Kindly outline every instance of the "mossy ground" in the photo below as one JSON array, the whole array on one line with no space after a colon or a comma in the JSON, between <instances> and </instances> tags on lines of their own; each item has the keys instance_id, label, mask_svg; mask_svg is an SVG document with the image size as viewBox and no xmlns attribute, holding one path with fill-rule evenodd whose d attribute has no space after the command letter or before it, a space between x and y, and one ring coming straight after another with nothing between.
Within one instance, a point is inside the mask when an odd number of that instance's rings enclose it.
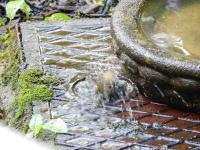
<instances>
[{"instance_id":1,"label":"mossy ground","mask_svg":"<svg viewBox=\"0 0 200 150\"><path fill-rule=\"evenodd\" d=\"M11 89L15 90L17 86L17 82L15 82L19 76L19 65L21 61L20 56L20 50L18 44L17 33L14 27L7 27L9 26L5 27L5 32L3 32L0 36L0 86L6 86L8 85ZM1 105L1 109L4 113L2 114L4 114L3 118L5 118L5 109L3 103ZM1 102L4 101L2 96L2 94L0 98ZM4 96L7 94L6 92ZM4 88L7 89L6 87ZM7 105L6 103L5 105Z\"/></svg>"},{"instance_id":2,"label":"mossy ground","mask_svg":"<svg viewBox=\"0 0 200 150\"><path fill-rule=\"evenodd\" d=\"M0 46L1 44L0 51L0 65L4 67L3 72L1 72L1 84L6 85L9 83L10 84L12 89L15 90L17 86L17 82L16 82L19 77L19 73L20 71L19 67L21 62L21 52L19 46L18 47L17 33L15 29L9 29L11 28L7 29L7 33L2 37L0 39Z\"/></svg>"},{"instance_id":3,"label":"mossy ground","mask_svg":"<svg viewBox=\"0 0 200 150\"><path fill-rule=\"evenodd\" d=\"M32 101L38 100L39 101L49 101L54 95L54 90L49 86L59 83L59 80L49 77L44 77L45 73L41 70L37 69L32 69L21 72L20 67L22 61L21 58L21 49L19 48L17 34L15 28L12 29L8 29L6 34L0 38L0 67L4 69L0 69L0 84L3 86L9 86L17 95L13 101L13 103L9 110L6 110L6 121L8 124L24 131L27 131L28 124L30 119L32 115Z\"/></svg>"}]
</instances>

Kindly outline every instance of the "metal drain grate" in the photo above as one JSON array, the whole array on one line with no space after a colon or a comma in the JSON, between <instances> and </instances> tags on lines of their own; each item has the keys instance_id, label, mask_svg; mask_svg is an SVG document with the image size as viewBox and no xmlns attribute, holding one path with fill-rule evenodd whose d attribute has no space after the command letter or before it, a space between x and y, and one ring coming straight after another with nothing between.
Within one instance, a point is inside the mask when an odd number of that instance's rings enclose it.
<instances>
[{"instance_id":1,"label":"metal drain grate","mask_svg":"<svg viewBox=\"0 0 200 150\"><path fill-rule=\"evenodd\" d=\"M121 62L116 57L111 47L110 24L108 19L84 19L82 20L77 20L64 23L54 23L50 24L44 22L27 24L27 23L21 25L22 37L23 45L25 53L25 57L30 59L29 50L39 49L42 60L41 64L43 69L51 74L64 80L63 84L57 87L54 87L57 95L50 103L50 113L53 118L60 118L64 120L69 128L68 133L58 134L54 143L61 149L115 149L125 149L129 150L138 148L145 149L164 149L168 148L173 149L200 149L200 114L183 112L158 103L154 103L141 96L135 99L131 99L125 103L112 106L108 105L106 110L103 108L94 108L92 107L83 113L77 99L69 99L68 93L66 85L78 75L76 74L92 74L96 71L109 70L112 65L120 69ZM138 120L145 129L143 136L129 136L130 130L123 131L123 133L112 132L107 125L108 122L114 122L125 118L127 119ZM121 105L124 105L127 111L121 113ZM36 44L30 43L30 41L36 42L35 38L39 39ZM88 70L87 70L92 67L94 71ZM92 106L89 102L85 105ZM96 63L98 58L100 63Z\"/></svg>"},{"instance_id":2,"label":"metal drain grate","mask_svg":"<svg viewBox=\"0 0 200 150\"><path fill-rule=\"evenodd\" d=\"M144 124L148 126L145 132L151 138L147 140L136 142L142 145L142 146L146 146L154 148L161 148L184 149L191 149L195 148L200 147L200 115L195 113L189 113L177 110L162 104L154 103L145 98L141 96L136 100L131 100L127 103L125 107L131 107L132 113L132 119L138 120L142 124ZM123 117L130 118L130 112L122 112L115 114L122 119ZM127 139L132 142L131 138ZM127 141L126 137L124 141ZM114 107L116 106L111 106Z\"/></svg>"}]
</instances>

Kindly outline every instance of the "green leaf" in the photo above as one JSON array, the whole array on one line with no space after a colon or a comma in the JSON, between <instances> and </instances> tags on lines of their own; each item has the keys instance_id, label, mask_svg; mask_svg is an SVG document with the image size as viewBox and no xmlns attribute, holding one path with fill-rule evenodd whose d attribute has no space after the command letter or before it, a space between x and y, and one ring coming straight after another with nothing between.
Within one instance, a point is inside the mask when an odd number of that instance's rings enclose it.
<instances>
[{"instance_id":1,"label":"green leaf","mask_svg":"<svg viewBox=\"0 0 200 150\"><path fill-rule=\"evenodd\" d=\"M98 6L103 6L104 4L104 0L97 0L97 3L100 5Z\"/></svg>"},{"instance_id":2,"label":"green leaf","mask_svg":"<svg viewBox=\"0 0 200 150\"><path fill-rule=\"evenodd\" d=\"M67 132L68 129L67 126L63 120L59 118L54 120L50 120L50 121L44 124L42 116L39 114L34 114L31 119L29 125L29 131L28 129L27 137L37 137L38 134L44 129L49 130L56 133L63 133Z\"/></svg>"},{"instance_id":3,"label":"green leaf","mask_svg":"<svg viewBox=\"0 0 200 150\"><path fill-rule=\"evenodd\" d=\"M36 114L34 115L33 115L30 121L29 126L29 130L27 136L30 137L35 137L39 134L43 127L43 119L41 115L40 114Z\"/></svg>"},{"instance_id":4,"label":"green leaf","mask_svg":"<svg viewBox=\"0 0 200 150\"><path fill-rule=\"evenodd\" d=\"M8 2L8 4L6 6L6 13L7 17L11 20L14 19L15 16L18 10L20 10L25 13L27 18L29 17L31 8L29 6L25 1L26 0L16 0Z\"/></svg>"},{"instance_id":5,"label":"green leaf","mask_svg":"<svg viewBox=\"0 0 200 150\"><path fill-rule=\"evenodd\" d=\"M3 38L5 42L6 41L7 41L10 36L10 34L8 33L6 33Z\"/></svg>"},{"instance_id":6,"label":"green leaf","mask_svg":"<svg viewBox=\"0 0 200 150\"><path fill-rule=\"evenodd\" d=\"M43 129L49 130L56 133L64 133L68 131L66 130L68 130L66 125L64 121L61 119L59 118L55 120L52 120L44 124Z\"/></svg>"},{"instance_id":7,"label":"green leaf","mask_svg":"<svg viewBox=\"0 0 200 150\"><path fill-rule=\"evenodd\" d=\"M0 17L0 26L4 25L5 23L3 19L3 18Z\"/></svg>"},{"instance_id":8,"label":"green leaf","mask_svg":"<svg viewBox=\"0 0 200 150\"><path fill-rule=\"evenodd\" d=\"M71 19L71 17L66 14L62 13L55 13L50 16L49 17L45 17L45 21L67 21Z\"/></svg>"}]
</instances>

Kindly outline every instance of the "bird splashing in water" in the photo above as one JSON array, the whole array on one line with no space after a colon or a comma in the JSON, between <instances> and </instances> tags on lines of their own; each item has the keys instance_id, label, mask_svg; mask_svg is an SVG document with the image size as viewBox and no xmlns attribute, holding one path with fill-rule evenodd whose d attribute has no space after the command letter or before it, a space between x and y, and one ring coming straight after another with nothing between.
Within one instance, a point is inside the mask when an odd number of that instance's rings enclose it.
<instances>
[{"instance_id":1,"label":"bird splashing in water","mask_svg":"<svg viewBox=\"0 0 200 150\"><path fill-rule=\"evenodd\" d=\"M132 82L128 79L127 78L117 74L116 72L110 70L110 71L105 72L101 77L98 82L97 88L98 90L99 95L101 95L101 104L104 105L108 103L109 103L113 104L118 102L122 100L123 99L127 99L131 96L132 98L132 95L136 95L137 92L134 90L134 86ZM136 94L133 94L134 93Z\"/></svg>"}]
</instances>

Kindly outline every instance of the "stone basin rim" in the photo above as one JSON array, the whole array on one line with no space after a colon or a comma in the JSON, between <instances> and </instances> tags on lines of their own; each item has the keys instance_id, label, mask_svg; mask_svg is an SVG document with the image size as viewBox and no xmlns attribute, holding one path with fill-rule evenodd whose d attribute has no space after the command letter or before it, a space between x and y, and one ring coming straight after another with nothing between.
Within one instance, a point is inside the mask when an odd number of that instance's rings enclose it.
<instances>
[{"instance_id":1,"label":"stone basin rim","mask_svg":"<svg viewBox=\"0 0 200 150\"><path fill-rule=\"evenodd\" d=\"M182 77L189 79L195 79L199 80L200 78L200 63L197 59L193 58L188 58L184 57L184 60L181 60L170 57L165 57L165 53L159 48L157 48L160 55L157 55L148 50L135 41L134 40L134 34L131 32L138 27L134 27L134 24L137 24L137 19L135 18L138 18L140 14L140 9L143 7L144 3L148 0L122 0L118 5L115 9L115 10L112 17L111 24L111 33L114 40L114 41L119 49L139 63L159 71L165 74L167 74L171 76Z\"/></svg>"}]
</instances>

